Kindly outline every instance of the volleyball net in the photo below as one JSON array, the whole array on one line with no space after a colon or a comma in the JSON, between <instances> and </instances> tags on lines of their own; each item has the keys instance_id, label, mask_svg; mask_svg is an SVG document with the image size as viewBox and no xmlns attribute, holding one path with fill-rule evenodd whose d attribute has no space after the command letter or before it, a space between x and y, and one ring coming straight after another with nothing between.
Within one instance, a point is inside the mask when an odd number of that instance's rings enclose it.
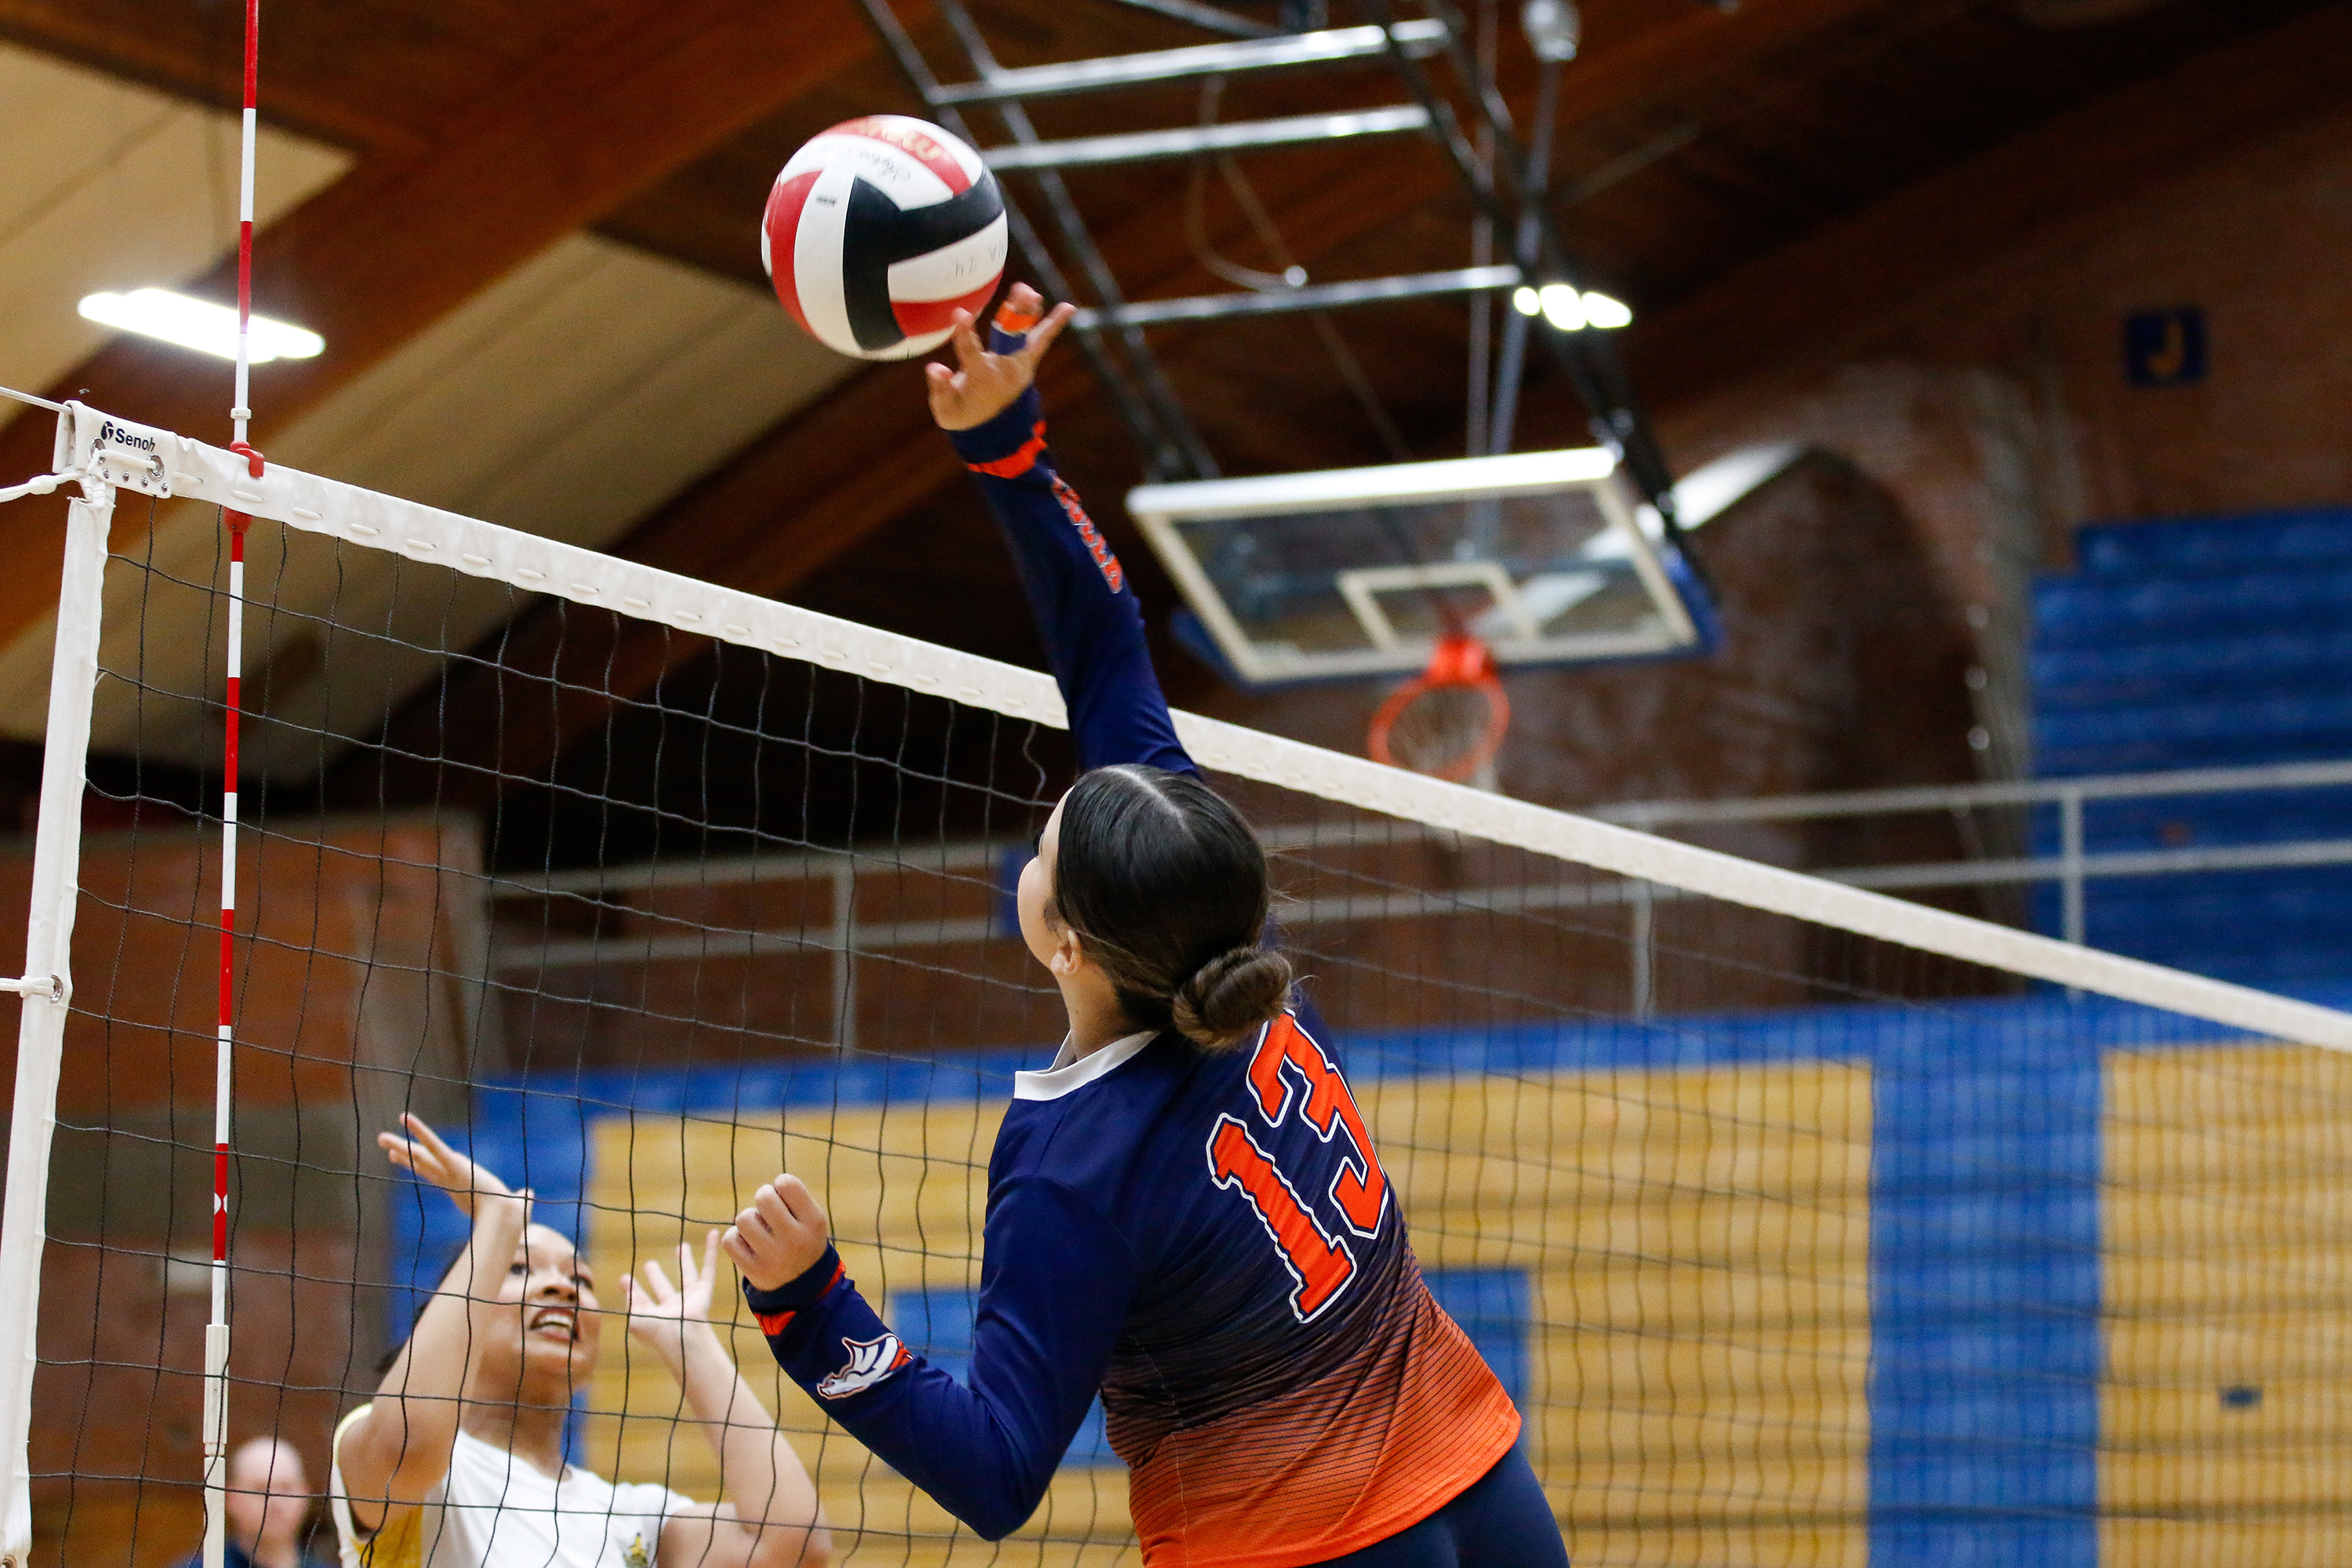
<instances>
[{"instance_id":1,"label":"volleyball net","mask_svg":"<svg viewBox=\"0 0 2352 1568\"><path fill-rule=\"evenodd\" d=\"M570 1452L601 1475L715 1498L719 1466L664 1371L621 1331L614 1281L731 1216L753 1184L790 1167L824 1196L848 1268L911 1346L955 1371L971 1356L988 1153L1017 1068L1043 1065L1062 1014L1013 930L1012 880L1072 767L1049 678L302 474L69 406L58 466L90 480L69 521L37 835L0 883L29 930L0 1272L0 1418L12 1552L47 1564L162 1564L196 1542L205 1437L283 1436L323 1486L332 1424L362 1401L465 1233L452 1205L386 1163L373 1140L409 1110L446 1131L580 1243L604 1285L601 1361L576 1397ZM1521 1405L1528 1449L1581 1563L2322 1563L2344 1557L2345 1175L2352 1147L2352 1018L1182 714L1181 736L1275 850L1281 931L1332 1031L1433 1287ZM724 1288L719 1328L814 1477L853 1563L1135 1562L1121 1468L1090 1416L1033 1521L999 1547L976 1541L784 1382ZM206 1405L228 582L219 508L247 513L227 1226L229 1345Z\"/></svg>"}]
</instances>

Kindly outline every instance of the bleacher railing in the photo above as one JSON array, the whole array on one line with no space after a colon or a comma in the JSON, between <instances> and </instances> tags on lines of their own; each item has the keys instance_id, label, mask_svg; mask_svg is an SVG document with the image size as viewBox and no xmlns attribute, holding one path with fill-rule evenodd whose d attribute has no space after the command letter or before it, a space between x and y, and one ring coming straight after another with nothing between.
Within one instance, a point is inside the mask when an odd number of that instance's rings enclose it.
<instances>
[{"instance_id":1,"label":"bleacher railing","mask_svg":"<svg viewBox=\"0 0 2352 1568\"><path fill-rule=\"evenodd\" d=\"M1859 888L1888 891L2055 882L2061 889L2063 939L2080 944L2084 939L2087 885L2096 879L2352 864L2352 838L2332 837L2095 852L2085 849L2084 813L2087 803L2352 786L2352 761L2336 761L1803 795L1737 800L1633 802L1592 808L1584 815L1653 834L1710 825L1777 823L1946 813L1957 817L2049 805L2057 807L2057 853L1844 868L1803 868L1809 874Z\"/></svg>"}]
</instances>

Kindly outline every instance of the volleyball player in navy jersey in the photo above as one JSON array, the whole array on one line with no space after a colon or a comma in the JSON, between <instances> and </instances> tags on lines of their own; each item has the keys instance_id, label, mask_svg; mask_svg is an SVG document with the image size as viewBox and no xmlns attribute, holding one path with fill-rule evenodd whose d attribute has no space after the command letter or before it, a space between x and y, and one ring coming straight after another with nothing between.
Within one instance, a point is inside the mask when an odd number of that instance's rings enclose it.
<instances>
[{"instance_id":1,"label":"volleyball player in navy jersey","mask_svg":"<svg viewBox=\"0 0 2352 1568\"><path fill-rule=\"evenodd\" d=\"M1291 1007L1289 963L1263 945L1269 897L1263 847L1181 749L1149 659L1139 607L1118 562L1050 460L1033 374L1069 310L1039 321L1035 293L1014 289L983 350L970 319L959 318L956 370L929 366L932 411L972 470L1009 542L1066 701L1084 773L1049 817L1016 897L1023 939L1062 990L1071 1030L1050 1068L1020 1074L990 1163L981 1290L968 1384L912 1354L844 1275L818 1197L789 1173L761 1187L723 1239L778 1362L853 1434L984 1538L1003 1537L1032 1514L1098 1391L1112 1447L1131 1468L1130 1505L1148 1567L1563 1568L1568 1557L1546 1500L1517 1445L1520 1415L1468 1340L1429 1295L1370 1138L1312 1009Z\"/></svg>"}]
</instances>

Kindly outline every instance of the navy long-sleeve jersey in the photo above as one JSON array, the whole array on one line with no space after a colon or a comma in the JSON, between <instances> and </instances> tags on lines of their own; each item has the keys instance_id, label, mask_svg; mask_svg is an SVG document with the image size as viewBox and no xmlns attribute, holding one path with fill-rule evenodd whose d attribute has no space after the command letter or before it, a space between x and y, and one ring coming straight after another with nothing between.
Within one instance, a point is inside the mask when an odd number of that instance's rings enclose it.
<instances>
[{"instance_id":1,"label":"navy long-sleeve jersey","mask_svg":"<svg viewBox=\"0 0 2352 1568\"><path fill-rule=\"evenodd\" d=\"M1517 1440L1520 1419L1506 1392L1423 1283L1394 1196L1320 1022L1302 1008L1235 1051L1204 1052L1175 1034L1131 1036L1069 1064L1020 1075L990 1163L981 1289L968 1384L910 1352L858 1293L833 1253L779 1291L746 1290L777 1359L843 1426L983 1537L999 1538L1027 1520L1099 1390L1112 1447L1131 1468L1131 1512L1150 1567L1299 1568L1385 1540L1432 1514L1487 1472ZM954 436L1007 537L1064 696L1083 766L1132 762L1192 773L1150 663L1139 606L1117 560L1049 460L1034 391L992 422Z\"/></svg>"}]
</instances>

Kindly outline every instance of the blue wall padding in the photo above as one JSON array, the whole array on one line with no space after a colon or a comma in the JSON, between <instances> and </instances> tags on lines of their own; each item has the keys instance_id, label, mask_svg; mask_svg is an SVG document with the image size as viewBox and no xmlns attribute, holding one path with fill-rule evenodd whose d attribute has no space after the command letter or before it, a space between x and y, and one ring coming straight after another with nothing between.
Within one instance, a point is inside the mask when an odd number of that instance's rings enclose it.
<instances>
[{"instance_id":1,"label":"blue wall padding","mask_svg":"<svg viewBox=\"0 0 2352 1568\"><path fill-rule=\"evenodd\" d=\"M2033 1563L2047 1568L2093 1568L2097 1560L2095 1449L2098 1411L2101 1048L2095 1032L2067 1028L2067 1003L2043 1003L2045 1026L1988 1029L1959 1061L1948 1042L1891 1031L1874 1056L1872 1197L1871 1560L1876 1568Z\"/></svg>"}]
</instances>

